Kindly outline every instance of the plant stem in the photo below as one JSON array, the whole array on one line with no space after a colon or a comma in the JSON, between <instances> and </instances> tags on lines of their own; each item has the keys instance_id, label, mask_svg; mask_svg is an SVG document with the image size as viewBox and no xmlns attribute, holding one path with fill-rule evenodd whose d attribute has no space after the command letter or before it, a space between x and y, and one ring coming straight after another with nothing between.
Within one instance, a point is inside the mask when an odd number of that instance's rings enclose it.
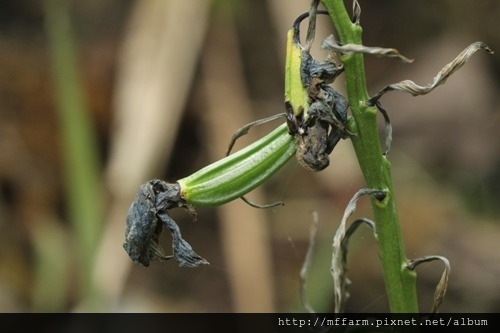
<instances>
[{"instance_id":1,"label":"plant stem","mask_svg":"<svg viewBox=\"0 0 500 333\"><path fill-rule=\"evenodd\" d=\"M363 174L369 188L387 190L387 197L382 203L373 198L371 202L376 225L377 241L391 313L411 313L418 312L418 304L416 292L416 274L406 268L407 260L399 224L392 183L390 163L383 154L380 145L376 119L377 111L375 107L369 107L364 103L369 97L366 86L363 54L342 55L341 59L345 67L346 85L352 116L348 124L348 130L355 134L351 139ZM328 11L342 44L362 44L362 27L353 23L346 10L343 0L322 0L323 4Z\"/></svg>"},{"instance_id":2,"label":"plant stem","mask_svg":"<svg viewBox=\"0 0 500 333\"><path fill-rule=\"evenodd\" d=\"M45 27L48 37L53 76L57 101L57 115L60 123L61 139L63 143L64 169L64 182L69 210L69 217L74 227L74 231L78 252L78 265L80 269L81 281L80 296L87 296L91 288L91 270L103 220L103 193L100 181L100 167L94 130L89 115L77 66L77 54L69 12L69 3L63 0L44 0L43 5L45 13Z\"/></svg>"}]
</instances>

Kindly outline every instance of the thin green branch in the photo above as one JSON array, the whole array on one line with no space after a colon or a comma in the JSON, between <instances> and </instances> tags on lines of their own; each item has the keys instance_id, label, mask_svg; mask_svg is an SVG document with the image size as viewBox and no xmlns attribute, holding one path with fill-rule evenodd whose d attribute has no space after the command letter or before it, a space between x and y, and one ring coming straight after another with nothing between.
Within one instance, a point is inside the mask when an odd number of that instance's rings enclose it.
<instances>
[{"instance_id":1,"label":"thin green branch","mask_svg":"<svg viewBox=\"0 0 500 333\"><path fill-rule=\"evenodd\" d=\"M80 291L82 296L87 295L91 288L91 270L97 244L101 229L103 218L103 193L100 181L98 156L94 130L90 121L77 67L77 57L69 12L69 2L62 0L44 0L43 5L45 13L45 27L48 37L54 84L57 100L57 114L60 124L61 140L63 144L64 170L64 182L69 210L69 218L73 224L78 252L78 264L80 271L82 287Z\"/></svg>"},{"instance_id":2,"label":"thin green branch","mask_svg":"<svg viewBox=\"0 0 500 333\"><path fill-rule=\"evenodd\" d=\"M346 88L353 118L348 122L348 130L356 134L351 139L368 188L386 191L387 197L381 202L371 199L372 208L376 225L379 254L383 270L387 293L391 312L398 313L403 312L407 313L418 312L418 305L416 291L416 274L406 268L407 259L404 250L404 246L398 219L392 183L391 165L384 155L380 145L378 129L376 120L377 109L365 103L369 97L366 86L363 54L359 53L340 56L345 68ZM361 26L353 22L346 9L343 0L321 0L327 10L338 34L342 44L353 44L362 45L362 30Z\"/></svg>"}]
</instances>

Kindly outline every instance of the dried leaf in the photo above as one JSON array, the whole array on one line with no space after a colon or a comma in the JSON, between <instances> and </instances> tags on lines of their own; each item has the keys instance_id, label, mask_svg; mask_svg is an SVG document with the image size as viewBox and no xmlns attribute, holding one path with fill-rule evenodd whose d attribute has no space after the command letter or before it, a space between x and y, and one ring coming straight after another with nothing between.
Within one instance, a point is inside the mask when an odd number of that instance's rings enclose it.
<instances>
[{"instance_id":1,"label":"dried leaf","mask_svg":"<svg viewBox=\"0 0 500 333\"><path fill-rule=\"evenodd\" d=\"M281 118L285 117L285 113L280 113L275 115L253 121L243 126L236 131L233 135L226 151L226 155L227 157L230 153L234 145L239 138L247 134L248 134L249 129L254 126L266 123Z\"/></svg>"},{"instance_id":2,"label":"dried leaf","mask_svg":"<svg viewBox=\"0 0 500 333\"><path fill-rule=\"evenodd\" d=\"M427 256L412 260L408 263L407 268L413 271L419 264L436 260L440 260L445 264L445 268L438 284L435 291L433 305L431 311L433 313L437 313L439 308L441 305L445 295L447 289L449 277L451 271L451 267L448 259L442 256Z\"/></svg>"},{"instance_id":3,"label":"dried leaf","mask_svg":"<svg viewBox=\"0 0 500 333\"><path fill-rule=\"evenodd\" d=\"M444 66L438 74L434 78L433 82L425 86L420 86L410 80L406 80L393 84L387 86L369 100L369 104L372 105L377 101L388 91L397 90L412 94L413 96L424 95L430 92L440 85L446 82L449 77L466 63L471 56L477 51L482 49L491 54L495 53L484 43L482 42L474 42L466 48L451 62Z\"/></svg>"},{"instance_id":4,"label":"dried leaf","mask_svg":"<svg viewBox=\"0 0 500 333\"><path fill-rule=\"evenodd\" d=\"M387 156L390 150L390 148L392 141L392 126L387 112L381 105L379 101L378 100L375 104L375 105L380 113L383 115L385 123L385 135L386 133L385 144L386 148L383 154L385 156Z\"/></svg>"},{"instance_id":5,"label":"dried leaf","mask_svg":"<svg viewBox=\"0 0 500 333\"><path fill-rule=\"evenodd\" d=\"M312 0L309 12L309 23L306 38L306 44L305 49L309 51L311 47L315 37L316 27L316 22L317 8L319 4L319 0Z\"/></svg>"},{"instance_id":6,"label":"dried leaf","mask_svg":"<svg viewBox=\"0 0 500 333\"><path fill-rule=\"evenodd\" d=\"M334 284L334 298L335 302L334 309L335 313L339 313L342 311L348 296L346 289L349 282L346 274L347 270L346 265L346 248L349 241L345 239L352 234L357 227L358 223L365 222L364 218L357 223L351 231L351 226L346 232L346 222L348 218L356 210L356 203L359 198L364 195L373 195L379 200L383 200L386 195L384 191L369 189L360 189L353 197L350 201L345 210L341 223L334 236L333 243L333 248L331 269L331 273Z\"/></svg>"},{"instance_id":7,"label":"dried leaf","mask_svg":"<svg viewBox=\"0 0 500 333\"><path fill-rule=\"evenodd\" d=\"M353 16L352 20L354 24L358 25L360 24L361 8L357 0L354 0L353 3Z\"/></svg>"},{"instance_id":8,"label":"dried leaf","mask_svg":"<svg viewBox=\"0 0 500 333\"><path fill-rule=\"evenodd\" d=\"M398 50L392 48L372 47L356 44L341 44L335 40L334 36L330 35L324 40L322 44L322 48L334 51L343 54L347 54L364 53L378 56L383 57L394 57L399 59L404 62L409 63L414 61L400 54Z\"/></svg>"}]
</instances>

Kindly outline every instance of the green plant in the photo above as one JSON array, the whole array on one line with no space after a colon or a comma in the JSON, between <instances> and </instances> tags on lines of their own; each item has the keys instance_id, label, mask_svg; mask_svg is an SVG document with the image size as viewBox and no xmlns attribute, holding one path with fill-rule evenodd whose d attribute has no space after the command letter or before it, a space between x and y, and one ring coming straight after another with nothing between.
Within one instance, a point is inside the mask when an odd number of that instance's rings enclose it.
<instances>
[{"instance_id":1,"label":"green plant","mask_svg":"<svg viewBox=\"0 0 500 333\"><path fill-rule=\"evenodd\" d=\"M348 99L352 114L347 124L347 129L357 135L350 137L361 169L368 187L372 189L382 190L386 193L384 200L371 199L371 204L376 231L376 236L391 312L418 312L418 307L416 291L416 275L405 254L404 244L400 229L394 192L392 182L391 165L380 145L376 121L377 111L382 110L379 101L380 97L387 92L393 90L400 90L416 95L426 94L440 84L444 83L451 74L460 68L475 51L482 49L493 53L485 44L479 42L470 45L453 61L442 69L429 86L421 87L410 81L404 81L397 84L389 85L373 97L369 97L366 86L363 53L370 53L382 56L394 56L395 52L391 49L371 48L363 46L362 39L362 29L359 23L361 10L358 2L353 0L353 16L349 16L343 0L320 0L328 12L340 39L340 43L329 41L329 47L341 54L341 60L345 67L345 81Z\"/></svg>"},{"instance_id":2,"label":"green plant","mask_svg":"<svg viewBox=\"0 0 500 333\"><path fill-rule=\"evenodd\" d=\"M80 74L77 69L77 51L68 2L57 0L45 0L42 5L45 12L45 21L49 44L49 49L56 95L56 109L60 127L64 165L64 182L68 205L68 217L74 229L75 241L81 286L79 291L81 298L92 292L91 274L100 233L104 217L103 190L100 178L100 165L94 131L81 84Z\"/></svg>"},{"instance_id":3,"label":"green plant","mask_svg":"<svg viewBox=\"0 0 500 333\"><path fill-rule=\"evenodd\" d=\"M360 22L361 9L358 2L354 0L352 17L347 12L343 0L322 0L340 38L340 43L329 37L324 41L323 47L339 54L342 65L338 66L328 61L319 63L310 56L309 49L314 39L315 21L317 10L320 0L312 0L309 13L301 15L288 33L287 56L285 72L285 116L287 122L266 136L234 154L228 156L174 183L152 180L141 186L129 210L124 248L134 261L147 266L150 260L169 259L158 246L158 238L164 224L173 235L173 256L181 266L194 267L208 262L194 252L189 244L182 238L178 227L168 214L169 208L184 207L194 214L193 206L217 206L241 197L264 182L276 172L295 154L303 166L310 170L319 171L328 166L328 159L324 160L341 138L350 138L368 188L358 191L348 206L334 240L332 271L335 287L335 311L340 313L346 298L346 253L350 236L362 222L372 228L378 245L391 313L418 313L415 269L418 264L433 260L442 260L446 267L437 288L433 309L436 312L445 294L450 268L446 259L439 256L428 256L413 260L407 258L399 224L391 173L391 165L387 157L391 142L391 127L388 115L379 100L388 91L397 90L416 95L427 94L441 84L465 63L472 54L481 49L493 53L484 43L477 42L470 45L438 73L431 84L422 87L409 80L389 85L372 97L367 93L363 54L394 57L406 62L412 62L394 49L363 46ZM370 194L374 222L367 219L356 220L350 227L346 227L347 219L354 210L357 199L364 194ZM342 96L327 85L344 71L348 105L353 115L347 118L347 104ZM376 118L380 111L386 122L386 149L381 148ZM310 19L305 47L301 45L298 39L298 24L308 15ZM237 138L246 133L251 126L263 121L257 121L239 130L233 137L228 152ZM301 276L305 275L310 259L307 259Z\"/></svg>"}]
</instances>

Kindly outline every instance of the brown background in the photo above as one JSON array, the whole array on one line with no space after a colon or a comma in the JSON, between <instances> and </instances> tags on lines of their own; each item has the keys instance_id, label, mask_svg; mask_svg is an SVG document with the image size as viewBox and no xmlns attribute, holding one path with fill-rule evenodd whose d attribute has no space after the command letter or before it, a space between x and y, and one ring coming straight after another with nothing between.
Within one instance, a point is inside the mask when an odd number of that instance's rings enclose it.
<instances>
[{"instance_id":1,"label":"brown background","mask_svg":"<svg viewBox=\"0 0 500 333\"><path fill-rule=\"evenodd\" d=\"M212 265L195 269L178 268L175 262L153 263L149 268L133 265L122 248L125 214L138 186L152 177L175 181L222 157L231 134L247 122L283 111L283 76L285 35L295 17L309 8L309 0L234 1L70 1L70 19L75 38L79 75L97 146L93 152L99 159L99 182L104 192L102 222L94 252L90 254L92 268L83 273L75 229L69 213L64 150L55 94L43 5L40 1L3 1L0 5L0 312L50 311L159 312L253 312L304 311L299 299L299 272L306 252L313 210L319 214L318 244L308 282L310 301L315 310L328 312L332 310L331 241L346 204L363 182L349 141L342 141L331 155L331 167L318 174L308 173L293 161L249 197L257 202L285 201L286 206L265 211L255 210L238 200L222 207L199 209L196 223L182 210L171 212L188 240ZM408 258L437 253L450 259L452 267L448 294L442 307L443 312L500 312L499 219L500 164L499 57L498 24L500 5L496 0L468 1L385 1L361 1L365 45L393 47L416 61L410 65L387 59L365 56L369 92L374 93L387 84L407 79L427 85L439 70L469 44L480 39L497 52L493 57L479 52L462 69L431 94L416 98L396 92L381 99L390 114L394 130L391 156L399 214ZM374 240L366 229L353 237L349 259L350 299L345 310L356 312L388 311L387 300ZM430 310L434 288L443 269L438 261L418 269L419 300L422 312ZM273 129L277 122L254 129L235 148L240 148ZM327 18L320 16L317 43L333 31ZM365 200L360 201L356 216L371 216ZM95 293L87 293L82 286L85 274L90 276ZM326 53L315 46L314 55L321 59ZM341 76L334 86L344 92ZM170 240L164 235L163 244L168 249Z\"/></svg>"}]
</instances>

